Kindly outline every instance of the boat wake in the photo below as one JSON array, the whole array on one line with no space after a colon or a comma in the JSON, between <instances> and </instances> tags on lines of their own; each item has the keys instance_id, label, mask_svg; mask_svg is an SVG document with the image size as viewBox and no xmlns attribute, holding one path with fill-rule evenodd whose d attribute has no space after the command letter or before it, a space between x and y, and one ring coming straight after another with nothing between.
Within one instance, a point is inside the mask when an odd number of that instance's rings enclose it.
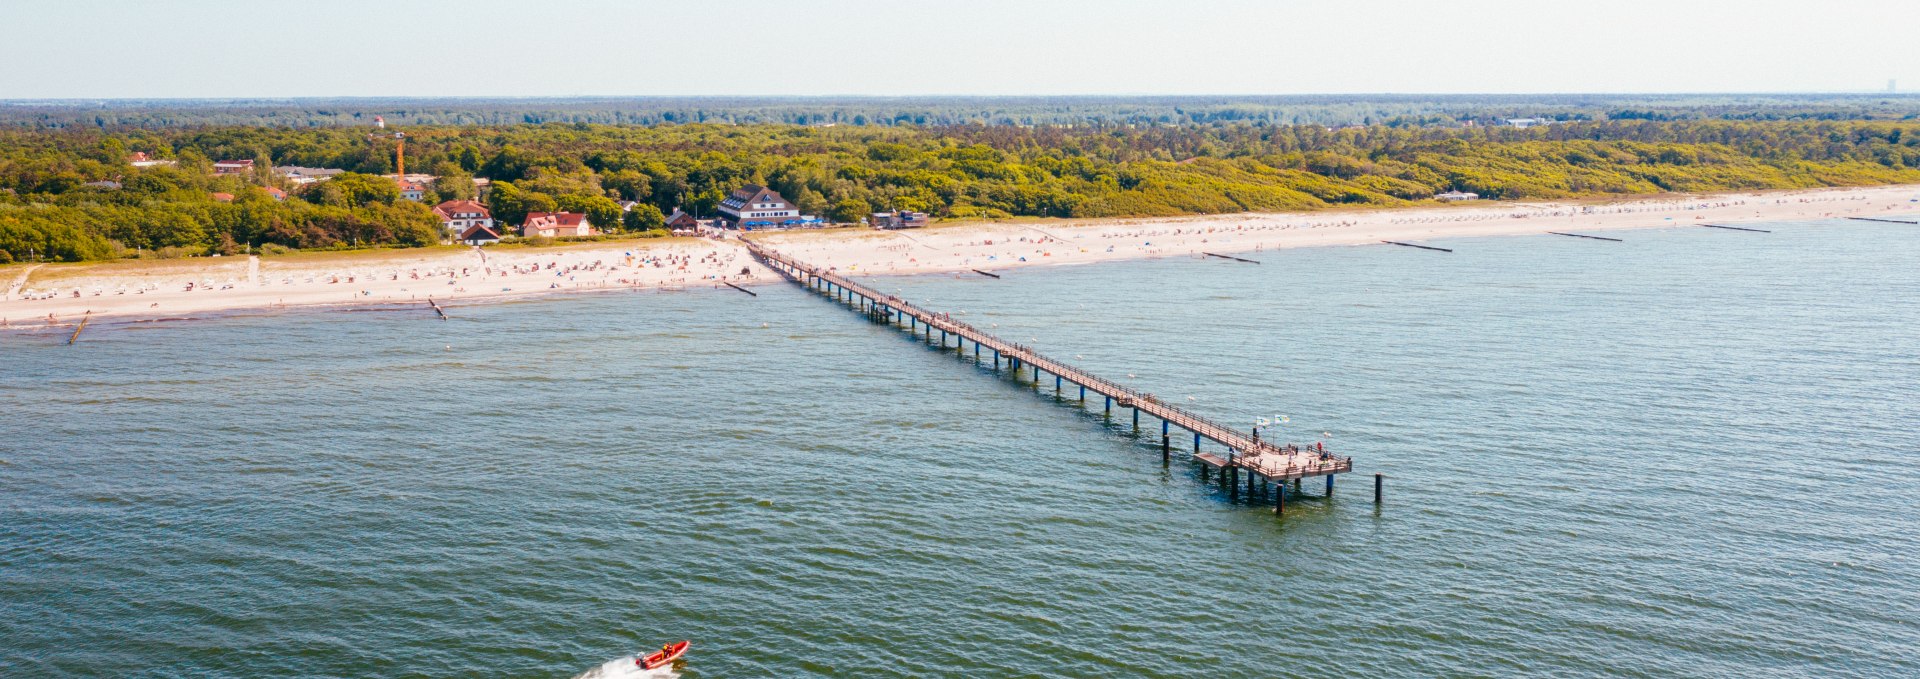
<instances>
[{"instance_id":1,"label":"boat wake","mask_svg":"<svg viewBox=\"0 0 1920 679\"><path fill-rule=\"evenodd\" d=\"M679 677L671 665L650 670L640 669L637 662L638 656L628 656L612 660L578 675L574 679L670 679Z\"/></svg>"}]
</instances>

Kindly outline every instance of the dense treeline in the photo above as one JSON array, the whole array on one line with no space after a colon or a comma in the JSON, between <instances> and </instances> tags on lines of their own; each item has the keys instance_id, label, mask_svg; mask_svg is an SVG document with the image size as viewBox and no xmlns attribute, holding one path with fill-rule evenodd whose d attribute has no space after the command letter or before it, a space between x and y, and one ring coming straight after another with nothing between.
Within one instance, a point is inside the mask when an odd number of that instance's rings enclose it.
<instances>
[{"instance_id":1,"label":"dense treeline","mask_svg":"<svg viewBox=\"0 0 1920 679\"><path fill-rule=\"evenodd\" d=\"M639 98L433 99L139 100L8 102L0 106L0 127L113 129L244 125L300 128L366 126L378 115L395 125L504 125L566 123L645 125L699 123L886 126L1012 125L1016 126L1256 124L1263 125L1456 125L1469 121L1484 125L1508 118L1536 117L1567 121L1623 119L1658 120L1920 120L1920 94L1783 94L1677 95L1321 95L1206 97L655 97Z\"/></svg>"},{"instance_id":2,"label":"dense treeline","mask_svg":"<svg viewBox=\"0 0 1920 679\"><path fill-rule=\"evenodd\" d=\"M935 128L700 125L618 126L567 124L407 128L407 167L437 174L436 199L473 197L474 176L493 180L488 202L498 218L515 224L529 211L582 210L604 227L651 228L673 207L708 215L728 191L746 182L768 184L809 212L852 223L871 210L916 209L949 218L1142 216L1404 205L1452 188L1507 199L1920 182L1920 122L1768 122L1612 120L1530 128L1353 127L1249 125L1020 127L967 125ZM270 245L303 248L432 243L440 236L427 206L398 199L395 183L374 175L394 172L393 139L344 128L223 127L109 132L79 129L0 132L0 258L101 259L148 251L215 252ZM257 164L343 168L352 173L298 190L284 203L269 196L264 187L293 188L267 172L214 177L209 167L214 159L254 159ZM124 160L133 151L178 161L175 167L131 168ZM617 200L638 201L649 208L625 214ZM214 192L233 194L232 203L215 201Z\"/></svg>"}]
</instances>

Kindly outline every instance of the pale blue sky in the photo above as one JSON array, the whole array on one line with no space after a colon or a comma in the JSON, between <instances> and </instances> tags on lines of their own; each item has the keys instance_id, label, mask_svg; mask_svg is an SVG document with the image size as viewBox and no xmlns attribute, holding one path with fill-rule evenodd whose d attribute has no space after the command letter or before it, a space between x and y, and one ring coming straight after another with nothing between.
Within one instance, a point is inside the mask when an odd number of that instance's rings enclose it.
<instances>
[{"instance_id":1,"label":"pale blue sky","mask_svg":"<svg viewBox=\"0 0 1920 679\"><path fill-rule=\"evenodd\" d=\"M1920 35L1913 31L1917 0L1105 0L670 0L152 0L0 0L0 99L150 97L690 95L1185 94L1869 91L1897 77L1905 90L1920 89Z\"/></svg>"}]
</instances>

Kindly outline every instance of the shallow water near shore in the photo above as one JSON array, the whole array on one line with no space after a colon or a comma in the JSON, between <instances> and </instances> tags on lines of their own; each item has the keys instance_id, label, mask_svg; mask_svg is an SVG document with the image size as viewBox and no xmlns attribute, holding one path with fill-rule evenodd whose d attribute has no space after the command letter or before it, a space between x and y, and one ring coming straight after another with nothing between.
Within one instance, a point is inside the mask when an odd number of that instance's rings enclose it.
<instances>
[{"instance_id":1,"label":"shallow water near shore","mask_svg":"<svg viewBox=\"0 0 1920 679\"><path fill-rule=\"evenodd\" d=\"M1920 326L1920 226L1828 221L1771 223L1772 234L1686 228L1612 233L1622 244L1552 236L1435 240L1454 254L1381 246L1242 253L1262 264L1182 258L1015 270L1002 279L951 275L869 279L870 284L1231 423L1286 414L1282 439L1328 442L1357 463L1330 499L1310 480L1281 517L1160 458L1157 423L1087 405L915 341L795 287L540 298L452 308L445 323L426 310L352 314L314 310L231 315L192 322L100 325L69 348L63 331L0 334L0 676L571 676L681 637L694 641L681 676L1699 676L1920 674ZM1371 504L1372 472L1386 473L1386 504Z\"/></svg>"}]
</instances>

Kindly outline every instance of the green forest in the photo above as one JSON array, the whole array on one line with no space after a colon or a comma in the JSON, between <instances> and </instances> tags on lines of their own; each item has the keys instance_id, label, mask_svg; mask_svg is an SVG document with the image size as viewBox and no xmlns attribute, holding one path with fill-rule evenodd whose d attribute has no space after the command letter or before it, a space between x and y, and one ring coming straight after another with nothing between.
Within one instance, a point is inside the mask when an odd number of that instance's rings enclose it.
<instances>
[{"instance_id":1,"label":"green forest","mask_svg":"<svg viewBox=\"0 0 1920 679\"><path fill-rule=\"evenodd\" d=\"M0 130L0 263L27 259L65 261L303 249L429 245L442 238L429 206L438 199L475 198L473 177L492 180L486 200L496 217L515 225L530 211L582 211L597 224L645 232L676 206L704 216L732 189L744 183L767 184L811 213L848 223L883 208L926 211L944 219L1149 216L1411 205L1453 188L1505 200L1920 182L1920 121L1654 120L1619 116L1523 129L1477 125L1378 125L1338 128L1241 122L1171 125L821 125L700 123L644 125L573 123L406 126L406 167L440 177L426 205L400 199L394 181L395 139L364 126L47 127ZM267 171L215 176L213 161L250 158L257 167L302 166L348 170L334 180L297 187ZM177 164L136 169L126 162L134 151ZM623 213L623 199L651 206ZM283 202L269 194L269 186L292 194Z\"/></svg>"}]
</instances>

